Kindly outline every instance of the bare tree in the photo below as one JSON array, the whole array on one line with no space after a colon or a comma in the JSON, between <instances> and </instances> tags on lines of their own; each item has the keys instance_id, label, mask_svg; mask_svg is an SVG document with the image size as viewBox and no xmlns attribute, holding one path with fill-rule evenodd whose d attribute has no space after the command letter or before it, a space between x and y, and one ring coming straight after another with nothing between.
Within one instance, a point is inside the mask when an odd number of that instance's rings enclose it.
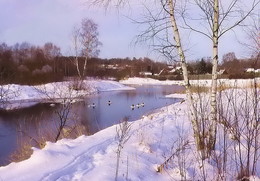
<instances>
[{"instance_id":1,"label":"bare tree","mask_svg":"<svg viewBox=\"0 0 260 181\"><path fill-rule=\"evenodd\" d=\"M87 62L90 58L98 56L99 52L100 52L99 47L102 45L98 38L99 34L98 29L98 27L96 23L90 19L86 18L82 20L81 25L80 27L75 27L72 34L72 41L74 52L74 57L73 61L77 69L78 75L82 80L86 75L87 63ZM79 67L81 67L80 62L80 58L84 56L84 62L82 68Z\"/></svg>"},{"instance_id":2,"label":"bare tree","mask_svg":"<svg viewBox=\"0 0 260 181\"><path fill-rule=\"evenodd\" d=\"M75 66L76 66L77 72L79 77L81 78L81 73L79 68L80 64L79 66L80 49L81 45L80 47L80 29L79 29L75 27L74 28L72 34L72 42L74 55L73 60L72 60Z\"/></svg>"},{"instance_id":3,"label":"bare tree","mask_svg":"<svg viewBox=\"0 0 260 181\"><path fill-rule=\"evenodd\" d=\"M201 154L203 158L205 157L204 148L204 143L203 132L201 129L201 124L198 119L197 111L193 100L189 78L186 59L184 48L182 44L182 38L179 31L179 27L176 18L176 14L181 10L177 8L182 4L176 4L180 1L172 0L160 0L158 5L158 2L154 1L157 9L155 11L146 6L143 8L147 10L147 14L144 16L146 20L140 21L133 20L137 23L142 24L148 27L138 36L138 42L149 41L154 50L158 51L168 58L171 62L177 59L177 61L181 64L183 77L184 81L184 85L186 89L186 95L188 103L191 121L193 129L197 149ZM96 0L95 3L99 3L107 5L112 1L106 0ZM125 1L117 1L117 5L125 4Z\"/></svg>"},{"instance_id":4,"label":"bare tree","mask_svg":"<svg viewBox=\"0 0 260 181\"><path fill-rule=\"evenodd\" d=\"M2 73L0 73L0 109L7 109L12 108L12 104L11 100L16 97L19 96L20 90L18 89L13 89L11 84L5 84L10 80L8 80L2 76Z\"/></svg>"},{"instance_id":5,"label":"bare tree","mask_svg":"<svg viewBox=\"0 0 260 181\"><path fill-rule=\"evenodd\" d=\"M45 43L43 47L43 51L45 56L47 60L52 60L57 57L61 55L60 48L53 44L54 43L49 42L47 43Z\"/></svg>"},{"instance_id":6,"label":"bare tree","mask_svg":"<svg viewBox=\"0 0 260 181\"><path fill-rule=\"evenodd\" d=\"M74 83L73 81L71 82L65 82L51 83L49 84L36 87L34 88L45 97L46 101L53 103L59 103L58 107L55 109L55 113L57 116L54 123L55 123L55 128L53 136L53 141L56 142L61 138L67 137L71 136L72 133L78 131L77 123L75 122L78 118L74 112L72 111L74 103L83 99L84 95L78 91L74 89ZM87 88L84 89L87 90Z\"/></svg>"},{"instance_id":7,"label":"bare tree","mask_svg":"<svg viewBox=\"0 0 260 181\"><path fill-rule=\"evenodd\" d=\"M237 177L236 179L243 180L249 180L249 175L258 175L257 166L259 162L260 155L259 150L260 149L259 144L259 109L259 90L256 86L256 80L252 80L250 89L243 89L239 88L235 89L230 89L219 93L218 98L218 103L219 119L221 124L218 125L218 130L219 130L217 134L219 138L218 145L218 152L214 152L212 160L216 162L221 178L221 180L228 180L228 177L234 177L229 179L233 180Z\"/></svg>"},{"instance_id":8,"label":"bare tree","mask_svg":"<svg viewBox=\"0 0 260 181\"><path fill-rule=\"evenodd\" d=\"M209 132L207 142L208 155L210 155L211 150L214 150L215 147L217 126L217 103L216 99L217 89L217 71L219 58L218 48L219 50L219 39L225 34L241 24L245 19L249 17L260 2L259 0L252 0L250 7L244 10L248 6L239 0L221 1L223 0L188 0L189 4L195 4L203 14L202 18L201 16L197 17L188 13L185 9L182 13L182 18L186 28L206 36L211 40L212 44L212 60L213 64L212 71L211 99L210 112L210 121ZM202 27L196 27L192 26L192 21L196 21L198 24L202 24Z\"/></svg>"},{"instance_id":9,"label":"bare tree","mask_svg":"<svg viewBox=\"0 0 260 181\"><path fill-rule=\"evenodd\" d=\"M162 4L163 6L166 11L169 12L171 24L173 31L173 38L176 42L176 46L182 67L183 76L184 80L184 85L186 89L187 100L188 100L191 117L191 121L193 129L195 139L198 151L203 151L204 144L201 136L201 132L199 122L198 122L196 109L195 109L191 91L191 87L189 81L187 66L186 59L185 57L183 48L181 44L181 38L178 29L178 27L175 16L175 9L176 1L170 0L168 2L166 1L168 3L169 11L166 10L162 2Z\"/></svg>"},{"instance_id":10,"label":"bare tree","mask_svg":"<svg viewBox=\"0 0 260 181\"><path fill-rule=\"evenodd\" d=\"M255 63L253 64L257 65L257 61L259 61L260 57L260 24L259 17L260 19L260 14L254 14L254 16L250 17L250 21L249 19L250 24L246 26L244 26L244 32L246 33L247 41L248 42L241 42L241 44L245 46L249 51L249 52L254 60L255 58Z\"/></svg>"}]
</instances>

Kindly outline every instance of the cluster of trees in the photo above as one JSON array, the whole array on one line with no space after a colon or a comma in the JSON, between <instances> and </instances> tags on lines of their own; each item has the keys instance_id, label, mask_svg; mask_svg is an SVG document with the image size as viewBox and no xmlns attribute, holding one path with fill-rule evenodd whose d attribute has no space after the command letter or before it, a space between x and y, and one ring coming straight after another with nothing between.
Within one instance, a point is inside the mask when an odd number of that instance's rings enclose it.
<instances>
[{"instance_id":1,"label":"cluster of trees","mask_svg":"<svg viewBox=\"0 0 260 181\"><path fill-rule=\"evenodd\" d=\"M201 58L203 59L199 60L188 63L188 67L187 67L189 72L192 74L204 74L211 73L212 71L212 66L211 59L209 58Z\"/></svg>"},{"instance_id":2,"label":"cluster of trees","mask_svg":"<svg viewBox=\"0 0 260 181\"><path fill-rule=\"evenodd\" d=\"M0 77L1 83L36 84L57 81L60 81L68 77L79 76L79 71L82 77L84 72L84 76L91 76L103 78L110 77L115 77L116 79L120 79L131 76L138 76L141 71L149 71L153 73L158 73L167 66L166 63L156 62L146 57L142 58L121 58L103 59L96 57L87 58L87 65L84 71L83 68L86 62L86 58L83 54L76 56L61 56L60 48L52 43L47 43L42 46L35 46L25 42L24 43L18 44L18 43L13 46L9 46L5 43L0 44Z\"/></svg>"},{"instance_id":3,"label":"cluster of trees","mask_svg":"<svg viewBox=\"0 0 260 181\"><path fill-rule=\"evenodd\" d=\"M217 70L223 70L222 74L223 73L226 74L228 78L252 78L256 76L258 76L258 74L251 74L245 71L249 68L256 69L254 70L260 69L260 62L257 57L246 58L240 59L237 58L234 52L229 52L225 54L224 53L221 64L220 62ZM202 58L201 60L193 61L187 63L187 68L191 75L204 74L211 74L212 70L212 61L210 57L206 57L208 58Z\"/></svg>"},{"instance_id":4,"label":"cluster of trees","mask_svg":"<svg viewBox=\"0 0 260 181\"><path fill-rule=\"evenodd\" d=\"M11 82L18 83L31 83L27 81L35 81L39 83L43 81L52 79L54 80L59 77L54 72L58 69L54 64L57 59L61 56L60 48L55 45L51 43L45 43L43 47L31 45L31 44L25 42L20 44L18 43L13 46L9 46L5 43L0 44L0 77L1 83L7 83Z\"/></svg>"},{"instance_id":5,"label":"cluster of trees","mask_svg":"<svg viewBox=\"0 0 260 181\"><path fill-rule=\"evenodd\" d=\"M150 72L153 74L157 74L162 70L167 68L167 64L163 62L156 62L146 57L142 58L120 58L102 59L94 56L87 59L87 65L83 71L84 66L86 62L86 57L82 54L77 56L63 56L60 51L59 47L50 42L46 43L42 46L36 46L25 42L20 44L18 43L12 46L8 46L5 42L0 44L0 79L1 83L37 84L56 81L60 81L67 77L77 76L84 72L84 76L91 76L103 78L109 77L113 77L117 79L134 76L140 76L140 72ZM237 75L243 75L246 68L251 68L260 69L260 63L255 58L245 59L237 59L234 53L231 52L224 55L223 60L218 69L225 69L227 74L231 77ZM196 75L205 74L210 74L212 71L212 61L210 57L209 57L187 63L187 68L190 74ZM155 78L161 78L163 77L158 77L152 76ZM75 65L75 60L77 61L76 66Z\"/></svg>"},{"instance_id":6,"label":"cluster of trees","mask_svg":"<svg viewBox=\"0 0 260 181\"><path fill-rule=\"evenodd\" d=\"M127 77L140 76L140 72L144 72L148 71L154 74L158 73L163 69L167 67L166 63L156 62L146 57L142 58L138 58L138 59L134 57L132 59L127 57L128 58L122 58L102 59L96 58L89 61L87 69L87 75L89 76L106 77L114 77L117 79L121 79Z\"/></svg>"},{"instance_id":7,"label":"cluster of trees","mask_svg":"<svg viewBox=\"0 0 260 181\"><path fill-rule=\"evenodd\" d=\"M223 60L221 65L220 66L221 69L225 69L228 74L232 76L233 75L240 75L244 73L247 68L260 69L260 66L259 55L255 57L252 57L248 59L237 59L235 54L234 52L230 52L225 54L224 53L222 60Z\"/></svg>"}]
</instances>

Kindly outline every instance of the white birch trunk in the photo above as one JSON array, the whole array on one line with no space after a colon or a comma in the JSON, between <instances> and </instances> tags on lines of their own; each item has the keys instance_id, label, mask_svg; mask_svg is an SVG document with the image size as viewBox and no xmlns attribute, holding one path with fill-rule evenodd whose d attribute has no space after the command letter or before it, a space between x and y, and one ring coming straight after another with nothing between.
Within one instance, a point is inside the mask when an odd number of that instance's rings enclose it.
<instances>
[{"instance_id":1,"label":"white birch trunk","mask_svg":"<svg viewBox=\"0 0 260 181\"><path fill-rule=\"evenodd\" d=\"M86 74L86 71L88 58L86 55L84 62L84 66L83 69L82 78L84 78Z\"/></svg>"},{"instance_id":2,"label":"white birch trunk","mask_svg":"<svg viewBox=\"0 0 260 181\"><path fill-rule=\"evenodd\" d=\"M79 58L79 52L78 54L79 50L79 30L77 29L75 29L73 33L73 37L72 37L75 55L75 58L73 58L74 60L73 59L74 64L76 67L77 72L80 79L82 79L82 75L80 71L79 65L79 61L78 56Z\"/></svg>"},{"instance_id":3,"label":"white birch trunk","mask_svg":"<svg viewBox=\"0 0 260 181\"><path fill-rule=\"evenodd\" d=\"M174 13L175 2L172 1L174 0L169 0L168 7L169 5L170 18L173 30L174 35L174 39L176 42L176 44L182 67L184 81L184 85L186 89L186 95L190 112L192 126L193 128L194 136L196 143L198 151L200 151L204 149L203 137L202 139L201 136L200 126L198 122L196 110L194 106L190 85L189 81L188 74L187 66L184 53L181 42L181 40L177 25Z\"/></svg>"},{"instance_id":4,"label":"white birch trunk","mask_svg":"<svg viewBox=\"0 0 260 181\"><path fill-rule=\"evenodd\" d=\"M77 68L78 75L80 78L81 79L82 78L81 73L79 67L79 62L77 56L75 60L76 70Z\"/></svg>"},{"instance_id":5,"label":"white birch trunk","mask_svg":"<svg viewBox=\"0 0 260 181\"><path fill-rule=\"evenodd\" d=\"M210 123L209 132L207 150L208 148L208 153L210 156L210 152L215 149L217 122L217 104L216 100L217 88L217 77L218 57L218 48L219 28L219 0L214 0L214 6L213 33L213 56L212 79L211 91L210 110Z\"/></svg>"}]
</instances>

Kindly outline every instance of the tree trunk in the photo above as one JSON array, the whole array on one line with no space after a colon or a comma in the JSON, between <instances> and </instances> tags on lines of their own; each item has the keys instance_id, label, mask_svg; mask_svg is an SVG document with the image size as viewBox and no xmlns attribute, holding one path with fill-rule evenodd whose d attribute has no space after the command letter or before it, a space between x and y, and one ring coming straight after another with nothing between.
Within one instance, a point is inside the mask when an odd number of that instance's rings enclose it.
<instances>
[{"instance_id":1,"label":"tree trunk","mask_svg":"<svg viewBox=\"0 0 260 181\"><path fill-rule=\"evenodd\" d=\"M211 151L215 149L216 136L217 126L217 105L216 101L217 87L217 77L218 57L218 48L219 28L219 0L214 0L214 6L213 33L213 56L212 79L211 91L210 110L210 125L209 130L208 143L207 147L208 157L211 153Z\"/></svg>"},{"instance_id":2,"label":"tree trunk","mask_svg":"<svg viewBox=\"0 0 260 181\"><path fill-rule=\"evenodd\" d=\"M85 58L83 70L82 78L84 78L86 75L86 71L88 58L87 55Z\"/></svg>"},{"instance_id":3,"label":"tree trunk","mask_svg":"<svg viewBox=\"0 0 260 181\"><path fill-rule=\"evenodd\" d=\"M176 42L176 46L178 50L178 53L180 58L182 69L184 81L184 85L186 89L186 95L190 112L191 120L192 125L197 148L201 153L204 153L204 140L201 136L200 126L197 117L197 115L193 100L191 91L191 87L189 81L187 66L183 49L181 44L181 40L176 21L174 13L175 2L172 1L174 0L170 0L168 4L169 8L171 24L172 24L173 31L174 35L174 39Z\"/></svg>"},{"instance_id":4,"label":"tree trunk","mask_svg":"<svg viewBox=\"0 0 260 181\"><path fill-rule=\"evenodd\" d=\"M82 79L82 77L79 67L79 61L77 57L76 58L75 63L78 74L79 78Z\"/></svg>"}]
</instances>

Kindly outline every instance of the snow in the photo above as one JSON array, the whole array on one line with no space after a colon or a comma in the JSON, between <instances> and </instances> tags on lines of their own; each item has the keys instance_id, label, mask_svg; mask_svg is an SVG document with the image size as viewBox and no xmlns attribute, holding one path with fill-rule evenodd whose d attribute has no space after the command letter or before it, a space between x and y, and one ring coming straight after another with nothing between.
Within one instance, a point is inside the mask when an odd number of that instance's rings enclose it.
<instances>
[{"instance_id":1,"label":"snow","mask_svg":"<svg viewBox=\"0 0 260 181\"><path fill-rule=\"evenodd\" d=\"M40 102L56 102L64 100L64 98L69 99L84 97L84 95L97 93L98 92L108 91L121 90L130 90L135 88L126 86L114 81L104 80L95 80L85 80L82 84L83 86L81 90L76 90L72 88L76 86L77 82L70 81L64 82L58 82L35 86L19 85L15 84L7 85L0 87L0 92L4 92L2 98L5 104L0 104L0 108L4 109L9 110L15 109L23 107L29 107Z\"/></svg>"},{"instance_id":2,"label":"snow","mask_svg":"<svg viewBox=\"0 0 260 181\"><path fill-rule=\"evenodd\" d=\"M114 180L116 164L116 153L117 143L115 139L116 131L116 125L89 136L81 136L74 140L63 139L55 143L48 142L46 146L41 150L35 148L32 156L27 160L17 163L12 163L4 167L0 167L0 180L16 181L18 175L20 181L37 180ZM126 175L126 165L128 157L128 177L132 180L169 180L172 176L165 174L156 173L156 168L158 164L162 163L164 159L163 154L170 154L166 151L173 145L167 145L172 138L167 135L174 134L172 129L180 124L185 124L183 121L172 124L176 114L182 115L183 119L187 119L183 116L185 111L185 104L176 104L160 110L160 112L145 116L141 119L132 123L130 133L131 137L125 146L121 157L121 165L119 170L120 180L123 180L123 174ZM175 169L173 177L179 178L177 171ZM161 131L164 126L164 132Z\"/></svg>"},{"instance_id":3,"label":"snow","mask_svg":"<svg viewBox=\"0 0 260 181\"><path fill-rule=\"evenodd\" d=\"M151 181L155 181L160 180L164 181L171 180L203 180L202 174L206 173L205 177L209 180L216 180L217 176L217 167L206 160L203 164L199 161L196 150L192 133L192 128L189 119L186 100L178 103L164 107L154 113L144 116L140 119L132 122L129 134L130 138L124 145L120 159L119 174L118 180ZM48 181L56 180L63 181L89 180L94 181L105 180L115 180L116 164L116 153L118 145L118 141L116 137L118 125L115 125L98 132L90 136L81 136L76 139L63 139L55 143L48 142L42 150L33 147L34 152L29 159L18 163L12 163L6 166L0 168L0 180L19 181L37 180ZM127 89L129 88L115 82L99 81L95 81L91 83L95 90L104 91L122 89ZM133 78L120 82L126 84L173 84L174 81L158 81L151 79ZM36 99L39 94L35 93L30 88L26 86L20 89L30 91L30 95L24 93L18 100L26 98L32 99ZM169 156L173 156L169 163L161 173L157 173L157 167L165 161ZM259 170L260 166L258 162L256 176L251 176L250 180L259 181L260 174ZM185 99L185 94L174 94L167 97L176 97ZM249 86L250 80L239 80L238 83L244 86L245 82ZM238 96L243 96L243 89L237 89ZM185 141L189 145L181 151L177 151L184 145ZM225 80L226 85L231 85L234 81ZM234 90L225 90L226 96ZM226 179L229 180L235 180L234 176ZM236 165L230 165L232 168ZM207 86L209 84L204 81ZM185 178L182 174L185 173Z\"/></svg>"},{"instance_id":4,"label":"snow","mask_svg":"<svg viewBox=\"0 0 260 181\"><path fill-rule=\"evenodd\" d=\"M156 85L184 85L183 81L169 80L164 81L160 81L155 79L150 78L146 78L132 77L134 78L129 78L125 80L121 80L120 83L128 85L136 85L134 84L141 85L149 84ZM252 84L254 80L252 79L218 79L218 85L232 87L246 87L252 85ZM211 80L209 80L205 79L207 80L190 80L190 84L193 85L198 85L208 87L212 86L211 85ZM260 82L260 78L255 78L256 82Z\"/></svg>"}]
</instances>

